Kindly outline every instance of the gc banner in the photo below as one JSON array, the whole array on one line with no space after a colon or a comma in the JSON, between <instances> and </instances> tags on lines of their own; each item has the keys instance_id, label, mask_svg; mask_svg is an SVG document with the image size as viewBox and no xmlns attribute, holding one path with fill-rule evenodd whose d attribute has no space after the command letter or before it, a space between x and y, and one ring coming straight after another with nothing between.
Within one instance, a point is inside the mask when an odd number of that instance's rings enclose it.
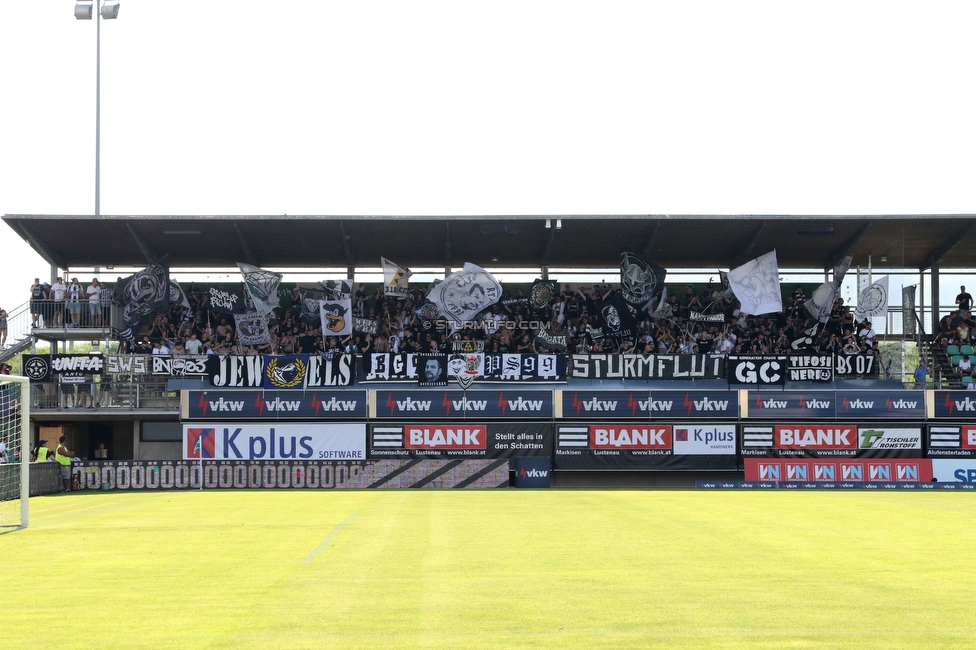
<instances>
[{"instance_id":1,"label":"gc banner","mask_svg":"<svg viewBox=\"0 0 976 650\"><path fill-rule=\"evenodd\" d=\"M368 448L368 457L372 459L395 457L482 458L509 458L521 456L550 457L552 450L552 427L549 423L529 424L471 423L466 422L448 423L435 423L370 425Z\"/></svg>"},{"instance_id":2,"label":"gc banner","mask_svg":"<svg viewBox=\"0 0 976 650\"><path fill-rule=\"evenodd\" d=\"M784 355L729 355L726 365L726 372L728 380L730 386L758 386L785 385L787 375L786 370L788 358Z\"/></svg>"},{"instance_id":3,"label":"gc banner","mask_svg":"<svg viewBox=\"0 0 976 650\"><path fill-rule=\"evenodd\" d=\"M317 460L365 460L365 424L360 423L334 424L224 424L202 424L185 424L183 428L183 454L185 459L248 460L274 460L278 459Z\"/></svg>"},{"instance_id":4,"label":"gc banner","mask_svg":"<svg viewBox=\"0 0 976 650\"><path fill-rule=\"evenodd\" d=\"M171 461L84 461L73 464L73 474L78 477L81 490L99 490L104 482L112 490L227 489L454 488L501 488L509 485L509 460L467 459L463 460L415 459L391 460L347 462L327 461L205 461L193 460Z\"/></svg>"}]
</instances>

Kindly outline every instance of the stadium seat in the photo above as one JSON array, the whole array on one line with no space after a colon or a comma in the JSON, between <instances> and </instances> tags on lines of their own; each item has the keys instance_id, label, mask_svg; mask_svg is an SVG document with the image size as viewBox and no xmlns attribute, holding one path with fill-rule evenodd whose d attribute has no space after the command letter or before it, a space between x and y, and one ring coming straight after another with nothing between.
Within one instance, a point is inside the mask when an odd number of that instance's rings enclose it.
<instances>
[{"instance_id":1,"label":"stadium seat","mask_svg":"<svg viewBox=\"0 0 976 650\"><path fill-rule=\"evenodd\" d=\"M951 358L951 365L957 367L962 358L962 354L954 354Z\"/></svg>"},{"instance_id":2,"label":"stadium seat","mask_svg":"<svg viewBox=\"0 0 976 650\"><path fill-rule=\"evenodd\" d=\"M969 375L963 375L961 379L962 386L967 389L969 385L973 382L973 377Z\"/></svg>"},{"instance_id":3,"label":"stadium seat","mask_svg":"<svg viewBox=\"0 0 976 650\"><path fill-rule=\"evenodd\" d=\"M960 354L960 350L959 346L955 345L948 345L946 348L946 354L950 356L958 355Z\"/></svg>"},{"instance_id":4,"label":"stadium seat","mask_svg":"<svg viewBox=\"0 0 976 650\"><path fill-rule=\"evenodd\" d=\"M972 355L976 354L976 349L971 345L960 345L960 354L967 355Z\"/></svg>"}]
</instances>

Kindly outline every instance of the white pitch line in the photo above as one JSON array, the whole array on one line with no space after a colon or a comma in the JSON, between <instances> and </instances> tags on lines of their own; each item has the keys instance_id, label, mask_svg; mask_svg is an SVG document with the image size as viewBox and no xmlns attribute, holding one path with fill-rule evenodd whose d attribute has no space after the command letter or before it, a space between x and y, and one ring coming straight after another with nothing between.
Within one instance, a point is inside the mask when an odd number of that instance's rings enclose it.
<instances>
[{"instance_id":1,"label":"white pitch line","mask_svg":"<svg viewBox=\"0 0 976 650\"><path fill-rule=\"evenodd\" d=\"M301 561L304 563L308 563L313 559L323 550L336 534L340 531L342 527L354 520L360 513L357 511L346 520L336 525L317 547L307 556Z\"/></svg>"}]
</instances>

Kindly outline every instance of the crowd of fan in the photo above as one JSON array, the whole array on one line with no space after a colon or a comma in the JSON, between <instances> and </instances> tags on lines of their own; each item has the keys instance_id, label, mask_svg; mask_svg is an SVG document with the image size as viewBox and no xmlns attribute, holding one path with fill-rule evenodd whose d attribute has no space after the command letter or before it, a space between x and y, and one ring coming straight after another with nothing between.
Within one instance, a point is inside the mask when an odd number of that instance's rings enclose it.
<instances>
[{"instance_id":1,"label":"crowd of fan","mask_svg":"<svg viewBox=\"0 0 976 650\"><path fill-rule=\"evenodd\" d=\"M972 314L973 298L966 290L966 286L961 286L960 291L955 300L956 309L941 318L939 324L939 331L936 336L936 345L942 348L945 352L949 367L945 369L957 378L968 388L976 389L976 385L973 381L973 371L970 356L974 346L974 334L976 334L976 320Z\"/></svg>"},{"instance_id":2,"label":"crowd of fan","mask_svg":"<svg viewBox=\"0 0 976 650\"><path fill-rule=\"evenodd\" d=\"M423 289L413 290L403 300L384 296L382 284L371 290L359 283L353 295L353 313L376 324L376 334L354 333L346 337L324 335L318 318L303 320L300 302L304 289L299 287L283 292L270 326L271 343L263 345L241 345L236 334L234 316L209 309L207 294L191 284L186 288L191 307L189 314L178 304L167 314L157 314L139 334L134 352L158 354L243 354L431 352L451 352L453 339L476 341L486 352L718 354L777 354L821 352L844 354L877 354L876 334L869 321L856 323L849 308L838 298L826 324L813 329L817 324L803 305L807 299L801 286L795 289L782 313L753 316L742 313L736 300L718 287L688 288L667 298L669 317L655 317L641 311L629 336L603 337L599 306L616 290L606 284L589 286L565 285L543 310L532 307L525 290L507 291L505 297L482 313L473 325L453 332L446 322L426 320L415 313L428 302ZM565 337L566 347L544 343L550 337ZM537 338L538 327L544 327L549 337ZM697 320L706 316L715 320Z\"/></svg>"}]
</instances>

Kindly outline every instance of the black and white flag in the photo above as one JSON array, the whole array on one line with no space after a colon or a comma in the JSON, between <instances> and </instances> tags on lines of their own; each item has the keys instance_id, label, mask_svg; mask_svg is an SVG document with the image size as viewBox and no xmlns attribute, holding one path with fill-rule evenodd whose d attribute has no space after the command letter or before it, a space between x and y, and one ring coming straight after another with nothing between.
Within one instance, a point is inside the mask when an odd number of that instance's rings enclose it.
<instances>
[{"instance_id":1,"label":"black and white flag","mask_svg":"<svg viewBox=\"0 0 976 650\"><path fill-rule=\"evenodd\" d=\"M243 345L258 345L267 344L271 342L270 334L268 326L268 318L267 314L256 312L251 312L243 314L234 314L238 341Z\"/></svg>"},{"instance_id":2,"label":"black and white flag","mask_svg":"<svg viewBox=\"0 0 976 650\"><path fill-rule=\"evenodd\" d=\"M529 303L535 310L543 310L551 303L556 294L556 280L550 280L536 279L531 287L529 298Z\"/></svg>"},{"instance_id":3,"label":"black and white flag","mask_svg":"<svg viewBox=\"0 0 976 650\"><path fill-rule=\"evenodd\" d=\"M280 306L278 288L283 276L278 273L264 270L246 263L237 263L241 271L246 289L256 312L267 313Z\"/></svg>"},{"instance_id":4,"label":"black and white flag","mask_svg":"<svg viewBox=\"0 0 976 650\"><path fill-rule=\"evenodd\" d=\"M127 341L134 341L133 329L138 328L142 317L160 311L168 311L170 294L169 279L168 256L164 256L160 261L118 282L115 291L115 298L123 308L123 321L126 328L119 334Z\"/></svg>"},{"instance_id":5,"label":"black and white flag","mask_svg":"<svg viewBox=\"0 0 976 650\"><path fill-rule=\"evenodd\" d=\"M821 323L826 323L830 317L830 313L839 294L842 282L852 262L852 258L848 256L835 266L832 280L821 284L814 292L810 299L806 300L804 304L809 312Z\"/></svg>"},{"instance_id":6,"label":"black and white flag","mask_svg":"<svg viewBox=\"0 0 976 650\"><path fill-rule=\"evenodd\" d=\"M730 287L741 305L741 311L751 315L759 315L778 312L782 312L782 299L776 255L775 250L731 270L728 275Z\"/></svg>"},{"instance_id":7,"label":"black and white flag","mask_svg":"<svg viewBox=\"0 0 976 650\"><path fill-rule=\"evenodd\" d=\"M465 321L473 320L481 311L497 302L502 294L501 284L486 270L471 263L464 263L463 270L453 273L433 287L427 297L437 308L439 313L457 329Z\"/></svg>"},{"instance_id":8,"label":"black and white flag","mask_svg":"<svg viewBox=\"0 0 976 650\"><path fill-rule=\"evenodd\" d=\"M245 298L243 292L237 291L229 291L216 287L209 287L207 292L208 298L209 309L215 312L226 314L243 313L245 311Z\"/></svg>"},{"instance_id":9,"label":"black and white flag","mask_svg":"<svg viewBox=\"0 0 976 650\"><path fill-rule=\"evenodd\" d=\"M337 300L350 298L352 294L352 284L346 280L328 280L318 282L325 293L328 300Z\"/></svg>"},{"instance_id":10,"label":"black and white flag","mask_svg":"<svg viewBox=\"0 0 976 650\"><path fill-rule=\"evenodd\" d=\"M858 303L854 313L855 321L859 322L886 314L888 305L888 286L889 276L886 275L868 286L861 290L858 296Z\"/></svg>"},{"instance_id":11,"label":"black and white flag","mask_svg":"<svg viewBox=\"0 0 976 650\"><path fill-rule=\"evenodd\" d=\"M182 333L190 324L193 318L193 314L189 300L179 284L176 280L170 279L169 286L169 300L171 307L174 305L180 305L184 310L183 318L178 328L178 332Z\"/></svg>"},{"instance_id":12,"label":"black and white flag","mask_svg":"<svg viewBox=\"0 0 976 650\"><path fill-rule=\"evenodd\" d=\"M299 318L302 322L309 323L316 323L320 321L320 301L325 300L329 297L324 291L305 290L301 292L300 303L300 313Z\"/></svg>"},{"instance_id":13,"label":"black and white flag","mask_svg":"<svg viewBox=\"0 0 976 650\"><path fill-rule=\"evenodd\" d=\"M620 294L615 293L606 300L597 305L597 310L602 322L602 333L604 337L619 338L631 336L635 334L637 324L633 308Z\"/></svg>"},{"instance_id":14,"label":"black and white flag","mask_svg":"<svg viewBox=\"0 0 976 650\"><path fill-rule=\"evenodd\" d=\"M412 273L407 267L398 264L384 257L381 257L381 262L384 274L384 295L387 297L394 297L400 299L406 298L408 294L408 281Z\"/></svg>"},{"instance_id":15,"label":"black and white flag","mask_svg":"<svg viewBox=\"0 0 976 650\"><path fill-rule=\"evenodd\" d=\"M353 333L353 320L351 299L347 297L339 300L325 300L319 301L321 326L323 336L343 336Z\"/></svg>"},{"instance_id":16,"label":"black and white flag","mask_svg":"<svg viewBox=\"0 0 976 650\"><path fill-rule=\"evenodd\" d=\"M569 344L569 336L565 331L561 333L551 333L542 326L537 333L536 340L544 344L552 350L561 351L566 350Z\"/></svg>"},{"instance_id":17,"label":"black and white flag","mask_svg":"<svg viewBox=\"0 0 976 650\"><path fill-rule=\"evenodd\" d=\"M621 253L620 271L621 293L626 301L639 309L644 308L651 300L657 291L663 288L667 271L666 269L652 262L647 262L631 252Z\"/></svg>"}]
</instances>

